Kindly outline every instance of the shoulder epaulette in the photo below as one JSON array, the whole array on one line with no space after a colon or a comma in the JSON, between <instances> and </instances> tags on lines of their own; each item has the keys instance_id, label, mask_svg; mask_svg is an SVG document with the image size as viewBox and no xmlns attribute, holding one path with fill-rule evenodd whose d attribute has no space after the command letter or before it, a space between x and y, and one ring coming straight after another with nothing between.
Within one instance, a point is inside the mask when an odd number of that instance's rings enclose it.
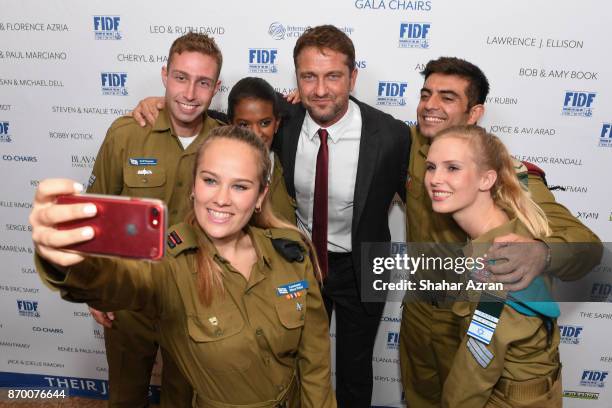
<instances>
[{"instance_id":1,"label":"shoulder epaulette","mask_svg":"<svg viewBox=\"0 0 612 408\"><path fill-rule=\"evenodd\" d=\"M133 117L128 115L124 115L116 119L111 125L109 129L109 131L117 130L127 126L135 126L140 127L140 126ZM150 127L147 123L146 127Z\"/></svg>"},{"instance_id":2,"label":"shoulder epaulette","mask_svg":"<svg viewBox=\"0 0 612 408\"><path fill-rule=\"evenodd\" d=\"M528 179L529 175L534 175L540 177L545 185L548 186L545 176L545 172L540 168L532 163L525 161L520 161L513 159L514 168L518 179L524 189L528 191Z\"/></svg>"},{"instance_id":3,"label":"shoulder epaulette","mask_svg":"<svg viewBox=\"0 0 612 408\"><path fill-rule=\"evenodd\" d=\"M227 125L229 122L226 114L222 112L210 109L208 110L207 111L207 115L212 119L213 119L221 126Z\"/></svg>"},{"instance_id":4,"label":"shoulder epaulette","mask_svg":"<svg viewBox=\"0 0 612 408\"><path fill-rule=\"evenodd\" d=\"M288 229L271 229L266 230L266 234L270 239L275 250L289 262L304 262L306 252L302 238L299 232Z\"/></svg>"},{"instance_id":5,"label":"shoulder epaulette","mask_svg":"<svg viewBox=\"0 0 612 408\"><path fill-rule=\"evenodd\" d=\"M538 176L542 179L545 185L547 185L546 179L545 177L545 173L541 168L534 164L526 161L522 161L522 164L526 167L528 174L530 174Z\"/></svg>"},{"instance_id":6,"label":"shoulder epaulette","mask_svg":"<svg viewBox=\"0 0 612 408\"><path fill-rule=\"evenodd\" d=\"M169 255L176 257L182 252L188 249L198 248L197 237L192 227L185 223L179 223L169 228L168 231L166 243L166 249Z\"/></svg>"},{"instance_id":7,"label":"shoulder epaulette","mask_svg":"<svg viewBox=\"0 0 612 408\"><path fill-rule=\"evenodd\" d=\"M522 188L526 191L528 190L528 174L529 176L528 170L524 163L520 161L513 158L512 159L513 164L515 172L515 173L520 183Z\"/></svg>"}]
</instances>

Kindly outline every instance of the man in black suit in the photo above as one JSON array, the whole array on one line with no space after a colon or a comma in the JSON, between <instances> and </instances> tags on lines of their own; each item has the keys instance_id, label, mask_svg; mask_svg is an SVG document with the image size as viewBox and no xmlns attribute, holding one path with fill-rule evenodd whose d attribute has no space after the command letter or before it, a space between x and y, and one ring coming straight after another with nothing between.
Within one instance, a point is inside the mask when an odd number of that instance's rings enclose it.
<instances>
[{"instance_id":1,"label":"man in black suit","mask_svg":"<svg viewBox=\"0 0 612 408\"><path fill-rule=\"evenodd\" d=\"M297 41L293 52L298 88L302 104L289 107L288 114L275 138L275 146L280 154L288 192L297 202L298 225L312 237L324 276L323 293L328 313L336 311L336 393L339 407L370 407L373 383L372 356L376 333L385 303L365 303L361 301L361 243L389 241L388 212L395 193L405 199L405 186L410 145L410 131L404 123L349 96L354 87L357 76L354 46L349 37L334 26L326 25L308 29Z\"/></svg>"}]
</instances>

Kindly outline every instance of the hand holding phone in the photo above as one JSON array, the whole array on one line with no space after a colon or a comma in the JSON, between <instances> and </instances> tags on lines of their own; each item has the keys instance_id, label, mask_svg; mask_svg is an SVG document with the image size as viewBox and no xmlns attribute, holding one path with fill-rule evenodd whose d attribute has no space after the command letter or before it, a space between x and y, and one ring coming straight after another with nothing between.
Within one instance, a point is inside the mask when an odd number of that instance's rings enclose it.
<instances>
[{"instance_id":1,"label":"hand holding phone","mask_svg":"<svg viewBox=\"0 0 612 408\"><path fill-rule=\"evenodd\" d=\"M64 248L90 254L109 255L142 259L157 260L163 258L165 243L167 212L165 204L161 200L104 195L76 194L78 195L62 195L57 197L56 204L80 204L90 203L96 206L96 213L95 217L68 221L57 225L57 229L66 230L88 226L94 229L94 238L87 241L69 245Z\"/></svg>"}]
</instances>

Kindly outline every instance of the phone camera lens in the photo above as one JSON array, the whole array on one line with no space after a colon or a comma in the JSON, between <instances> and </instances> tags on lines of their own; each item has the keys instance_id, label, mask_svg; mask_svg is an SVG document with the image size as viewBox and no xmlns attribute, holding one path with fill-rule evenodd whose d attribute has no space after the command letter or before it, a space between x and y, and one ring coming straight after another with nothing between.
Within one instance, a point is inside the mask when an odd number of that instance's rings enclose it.
<instances>
[{"instance_id":1,"label":"phone camera lens","mask_svg":"<svg viewBox=\"0 0 612 408\"><path fill-rule=\"evenodd\" d=\"M161 214L158 208L152 207L150 213L150 218L149 220L150 224L153 228L157 228L160 226L160 222Z\"/></svg>"}]
</instances>

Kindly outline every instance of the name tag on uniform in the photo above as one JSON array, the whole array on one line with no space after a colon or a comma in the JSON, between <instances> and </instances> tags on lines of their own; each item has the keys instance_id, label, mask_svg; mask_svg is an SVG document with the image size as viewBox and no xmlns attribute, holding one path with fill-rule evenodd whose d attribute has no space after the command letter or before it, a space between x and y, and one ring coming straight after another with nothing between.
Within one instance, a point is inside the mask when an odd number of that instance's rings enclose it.
<instances>
[{"instance_id":1,"label":"name tag on uniform","mask_svg":"<svg viewBox=\"0 0 612 408\"><path fill-rule=\"evenodd\" d=\"M479 303L470 323L467 333L467 335L488 345L491 341L504 306L504 300L486 292L483 292L481 296Z\"/></svg>"},{"instance_id":2,"label":"name tag on uniform","mask_svg":"<svg viewBox=\"0 0 612 408\"><path fill-rule=\"evenodd\" d=\"M288 298L293 298L302 296L303 292L308 288L308 283L306 280L302 280L277 287L276 291L278 296L284 296Z\"/></svg>"},{"instance_id":3,"label":"name tag on uniform","mask_svg":"<svg viewBox=\"0 0 612 408\"><path fill-rule=\"evenodd\" d=\"M157 159L153 158L129 158L129 164L135 166L147 166L145 165L153 166L157 165Z\"/></svg>"}]
</instances>

